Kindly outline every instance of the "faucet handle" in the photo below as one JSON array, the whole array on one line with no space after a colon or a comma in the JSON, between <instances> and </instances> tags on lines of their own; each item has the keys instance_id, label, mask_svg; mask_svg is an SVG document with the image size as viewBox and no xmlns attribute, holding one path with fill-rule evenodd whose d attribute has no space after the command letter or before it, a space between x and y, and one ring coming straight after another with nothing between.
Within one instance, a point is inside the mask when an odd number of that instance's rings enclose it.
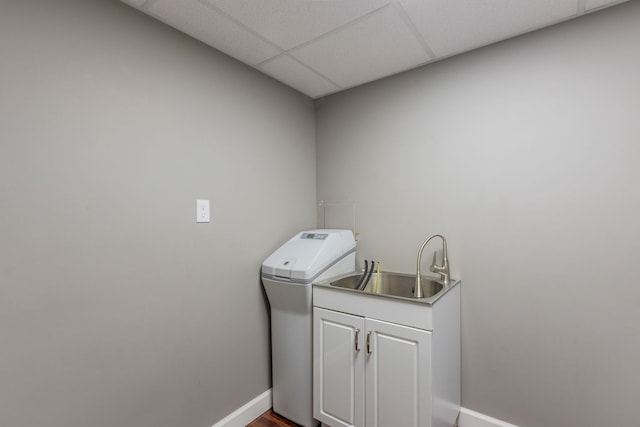
<instances>
[{"instance_id":1,"label":"faucet handle","mask_svg":"<svg viewBox=\"0 0 640 427\"><path fill-rule=\"evenodd\" d=\"M437 251L434 251L432 265L431 263L430 270L432 272L437 273L441 273L443 270L445 266L436 264L436 255Z\"/></svg>"},{"instance_id":2,"label":"faucet handle","mask_svg":"<svg viewBox=\"0 0 640 427\"><path fill-rule=\"evenodd\" d=\"M443 261L442 265L436 264L436 251L434 251L434 255L431 267L430 266L430 271L434 273L438 273L446 286L449 282L449 267L447 258L443 255Z\"/></svg>"}]
</instances>

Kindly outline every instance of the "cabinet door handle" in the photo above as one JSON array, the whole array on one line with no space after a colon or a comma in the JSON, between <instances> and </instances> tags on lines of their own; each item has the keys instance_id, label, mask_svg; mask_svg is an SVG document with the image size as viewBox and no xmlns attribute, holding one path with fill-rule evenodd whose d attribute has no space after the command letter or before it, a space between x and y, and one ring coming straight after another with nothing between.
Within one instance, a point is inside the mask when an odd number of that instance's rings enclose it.
<instances>
[{"instance_id":1,"label":"cabinet door handle","mask_svg":"<svg viewBox=\"0 0 640 427\"><path fill-rule=\"evenodd\" d=\"M355 352L359 352L360 350L359 341L359 337L360 329L356 328L355 333L355 345L354 343L355 348Z\"/></svg>"},{"instance_id":2,"label":"cabinet door handle","mask_svg":"<svg viewBox=\"0 0 640 427\"><path fill-rule=\"evenodd\" d=\"M366 345L367 349L367 353L370 354L372 353L371 348L371 331L368 331L367 334Z\"/></svg>"}]
</instances>

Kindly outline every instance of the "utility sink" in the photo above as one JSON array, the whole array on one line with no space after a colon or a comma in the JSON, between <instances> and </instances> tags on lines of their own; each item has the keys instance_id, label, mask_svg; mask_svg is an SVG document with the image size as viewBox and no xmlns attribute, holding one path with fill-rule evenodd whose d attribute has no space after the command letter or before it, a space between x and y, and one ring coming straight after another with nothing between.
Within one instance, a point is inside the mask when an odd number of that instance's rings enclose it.
<instances>
[{"instance_id":1,"label":"utility sink","mask_svg":"<svg viewBox=\"0 0 640 427\"><path fill-rule=\"evenodd\" d=\"M388 272L372 273L365 287L360 290L356 289L362 278L364 272L356 272L324 283L325 286L342 289L355 292L391 297L395 298L410 299L416 301L433 302L446 289L443 283L436 279L426 276L421 276L421 281L423 293L423 298L415 298L414 293L416 275Z\"/></svg>"}]
</instances>

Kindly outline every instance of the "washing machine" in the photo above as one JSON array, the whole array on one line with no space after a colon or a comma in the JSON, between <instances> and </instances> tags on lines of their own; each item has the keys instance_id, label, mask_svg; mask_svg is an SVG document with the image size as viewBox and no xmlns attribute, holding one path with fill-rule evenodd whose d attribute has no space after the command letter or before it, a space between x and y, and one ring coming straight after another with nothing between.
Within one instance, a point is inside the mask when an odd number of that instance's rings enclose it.
<instances>
[{"instance_id":1,"label":"washing machine","mask_svg":"<svg viewBox=\"0 0 640 427\"><path fill-rule=\"evenodd\" d=\"M355 271L355 260L356 244L352 230L328 229L317 229L298 233L285 243L266 259L262 265L261 276L271 309L272 385L273 407L274 412L304 427L315 427L320 423L313 418L313 394L312 378L313 374L312 337L312 283L321 280Z\"/></svg>"}]
</instances>

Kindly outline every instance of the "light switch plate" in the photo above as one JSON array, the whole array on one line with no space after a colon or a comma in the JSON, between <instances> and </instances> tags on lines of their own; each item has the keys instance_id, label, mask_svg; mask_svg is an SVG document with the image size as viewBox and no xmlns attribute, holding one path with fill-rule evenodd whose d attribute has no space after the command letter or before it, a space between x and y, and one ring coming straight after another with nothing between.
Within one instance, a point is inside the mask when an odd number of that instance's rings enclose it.
<instances>
[{"instance_id":1,"label":"light switch plate","mask_svg":"<svg viewBox=\"0 0 640 427\"><path fill-rule=\"evenodd\" d=\"M196 223L210 223L210 200L204 200L198 199L196 202Z\"/></svg>"}]
</instances>

